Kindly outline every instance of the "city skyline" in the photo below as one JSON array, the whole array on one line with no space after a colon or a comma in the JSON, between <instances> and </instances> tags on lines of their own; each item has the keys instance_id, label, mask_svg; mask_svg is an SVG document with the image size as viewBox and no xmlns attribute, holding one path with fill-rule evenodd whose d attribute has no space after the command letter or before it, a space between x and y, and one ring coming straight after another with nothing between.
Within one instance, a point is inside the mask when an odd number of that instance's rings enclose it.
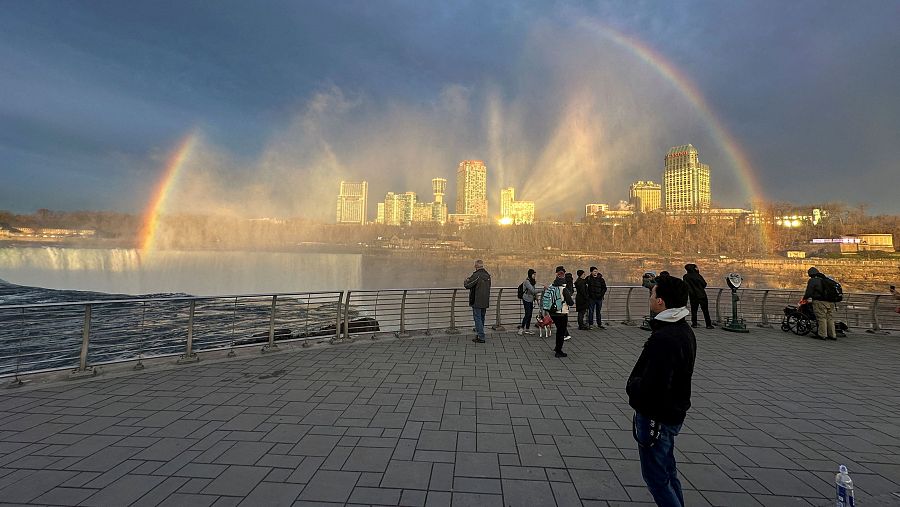
<instances>
[{"instance_id":1,"label":"city skyline","mask_svg":"<svg viewBox=\"0 0 900 507\"><path fill-rule=\"evenodd\" d=\"M322 219L334 216L334 196L303 193L342 180L426 193L429 189L419 174L444 174L448 164L463 159L485 159L494 176L487 189L488 208L498 207L500 189L509 185L544 209L580 208L582 202L619 200L623 188L638 179L656 179L657 147L692 141L715 172L710 186L719 206L745 206L755 197L784 201L869 203L873 212L900 213L894 189L900 150L893 139L900 128L900 69L888 64L900 51L892 3L869 4L865 9L839 2L759 2L740 4L687 0L677 6L615 2L498 3L450 5L311 1L301 5L277 1L261 6L184 1L176 5L132 3L63 3L39 1L9 3L0 22L0 64L9 71L0 75L0 171L0 208L23 213L39 208L214 213L257 216L299 216ZM545 190L560 178L581 183L574 194ZM804 193L782 182L787 176L803 182Z\"/></svg>"}]
</instances>

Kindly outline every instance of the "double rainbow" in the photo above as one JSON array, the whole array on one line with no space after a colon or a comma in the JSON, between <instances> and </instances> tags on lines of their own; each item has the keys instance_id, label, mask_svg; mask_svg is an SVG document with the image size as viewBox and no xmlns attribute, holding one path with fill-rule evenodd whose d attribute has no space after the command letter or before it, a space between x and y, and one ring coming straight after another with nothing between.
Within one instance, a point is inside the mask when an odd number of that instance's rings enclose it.
<instances>
[{"instance_id":1,"label":"double rainbow","mask_svg":"<svg viewBox=\"0 0 900 507\"><path fill-rule=\"evenodd\" d=\"M180 170L184 165L196 143L198 135L192 131L180 141L176 149L170 156L165 166L162 177L156 187L151 200L143 214L142 225L138 238L138 247L141 254L154 250L160 215L167 198L175 184Z\"/></svg>"}]
</instances>

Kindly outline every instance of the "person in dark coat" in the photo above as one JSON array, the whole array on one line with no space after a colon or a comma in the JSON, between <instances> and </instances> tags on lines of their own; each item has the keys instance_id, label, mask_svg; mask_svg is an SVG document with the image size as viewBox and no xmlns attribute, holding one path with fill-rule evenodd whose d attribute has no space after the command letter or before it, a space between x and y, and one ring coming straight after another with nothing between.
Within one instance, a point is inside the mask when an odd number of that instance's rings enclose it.
<instances>
[{"instance_id":1,"label":"person in dark coat","mask_svg":"<svg viewBox=\"0 0 900 507\"><path fill-rule=\"evenodd\" d=\"M818 332L813 334L813 338L824 340L836 340L836 324L834 318L834 312L836 314L835 303L831 301L827 301L825 290L826 275L822 273L815 267L812 267L807 270L809 278L803 298L804 302L812 302L812 306L818 325Z\"/></svg>"},{"instance_id":2,"label":"person in dark coat","mask_svg":"<svg viewBox=\"0 0 900 507\"><path fill-rule=\"evenodd\" d=\"M707 283L700 273L696 264L691 263L685 265L686 272L683 276L683 281L688 285L689 293L692 327L698 327L697 319L698 313L698 307L702 310L704 317L707 329L713 329L708 306L708 298L705 290Z\"/></svg>"},{"instance_id":3,"label":"person in dark coat","mask_svg":"<svg viewBox=\"0 0 900 507\"><path fill-rule=\"evenodd\" d=\"M575 291L575 304L577 312L578 324L578 330L589 330L590 326L586 324L584 318L588 311L589 297L589 289L584 270L576 270L577 278L574 283Z\"/></svg>"},{"instance_id":4,"label":"person in dark coat","mask_svg":"<svg viewBox=\"0 0 900 507\"><path fill-rule=\"evenodd\" d=\"M588 315L587 324L589 328L595 322L594 318L596 314L597 329L606 329L602 324L602 317L601 313L603 300L607 291L607 285L605 280L597 267L593 266L590 269L590 275L587 279L587 283L589 288Z\"/></svg>"},{"instance_id":5,"label":"person in dark coat","mask_svg":"<svg viewBox=\"0 0 900 507\"><path fill-rule=\"evenodd\" d=\"M490 305L491 275L485 270L483 261L479 259L475 261L474 266L475 271L464 282L464 287L469 290L469 304L472 308L476 331L476 336L472 342L484 343L486 337L484 328L486 313L487 309Z\"/></svg>"},{"instance_id":6,"label":"person in dark coat","mask_svg":"<svg viewBox=\"0 0 900 507\"><path fill-rule=\"evenodd\" d=\"M680 430L691 404L691 385L697 349L694 333L684 319L689 313L687 307L689 290L685 282L670 276L660 276L651 290L649 307L656 316L649 322L653 332L644 345L643 350L628 379L626 390L630 405L635 411L633 422L633 434L638 446L642 475L647 486L657 505L683 507L685 503L674 457L675 439Z\"/></svg>"}]
</instances>

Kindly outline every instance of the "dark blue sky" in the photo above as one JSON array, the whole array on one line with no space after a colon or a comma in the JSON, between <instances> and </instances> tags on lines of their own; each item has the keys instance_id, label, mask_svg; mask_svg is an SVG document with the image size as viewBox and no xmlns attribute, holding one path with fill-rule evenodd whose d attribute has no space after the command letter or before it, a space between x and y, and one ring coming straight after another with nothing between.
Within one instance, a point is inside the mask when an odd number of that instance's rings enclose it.
<instances>
[{"instance_id":1,"label":"dark blue sky","mask_svg":"<svg viewBox=\"0 0 900 507\"><path fill-rule=\"evenodd\" d=\"M870 204L876 212L900 213L900 29L900 3L887 1L841 2L804 1L558 2L349 2L123 1L56 2L0 0L0 208L29 213L37 208L141 210L160 176L165 157L190 130L197 132L202 142L184 169L169 209L224 211L234 202L251 214L331 216L339 179L367 178L373 203L387 191L416 190L426 198L432 176L453 177L455 166L463 158L486 159L492 192L511 184L544 207L582 209L585 202L615 202L626 197L626 183L638 179L661 180L663 154L670 145L692 142L713 170L713 199L722 206L744 206L747 194L710 126L683 95L651 67L604 34L603 25L644 42L687 74L749 157L768 199L807 202L833 200Z\"/></svg>"}]
</instances>

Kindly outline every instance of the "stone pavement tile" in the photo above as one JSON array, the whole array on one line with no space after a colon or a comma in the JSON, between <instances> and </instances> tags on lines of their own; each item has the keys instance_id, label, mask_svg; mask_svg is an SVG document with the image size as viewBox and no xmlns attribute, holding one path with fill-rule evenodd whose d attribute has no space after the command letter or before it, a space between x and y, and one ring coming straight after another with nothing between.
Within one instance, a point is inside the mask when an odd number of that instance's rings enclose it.
<instances>
[{"instance_id":1,"label":"stone pavement tile","mask_svg":"<svg viewBox=\"0 0 900 507\"><path fill-rule=\"evenodd\" d=\"M457 431L429 430L422 430L419 435L416 449L428 450L451 451L455 451L457 447Z\"/></svg>"},{"instance_id":2,"label":"stone pavement tile","mask_svg":"<svg viewBox=\"0 0 900 507\"><path fill-rule=\"evenodd\" d=\"M341 469L347 471L370 472L384 472L392 456L393 452L393 448L376 448L356 447L352 451L349 457Z\"/></svg>"},{"instance_id":3,"label":"stone pavement tile","mask_svg":"<svg viewBox=\"0 0 900 507\"><path fill-rule=\"evenodd\" d=\"M497 453L456 452L455 475L466 477L500 478L500 471Z\"/></svg>"},{"instance_id":4,"label":"stone pavement tile","mask_svg":"<svg viewBox=\"0 0 900 507\"><path fill-rule=\"evenodd\" d=\"M320 435L308 434L302 438L296 446L291 450L291 454L297 454L307 456L329 456L340 439L340 436L330 435Z\"/></svg>"},{"instance_id":5,"label":"stone pavement tile","mask_svg":"<svg viewBox=\"0 0 900 507\"><path fill-rule=\"evenodd\" d=\"M425 506L428 507L450 507L452 500L452 493L448 492L428 491Z\"/></svg>"},{"instance_id":6,"label":"stone pavement tile","mask_svg":"<svg viewBox=\"0 0 900 507\"><path fill-rule=\"evenodd\" d=\"M182 477L168 477L161 483L144 495L136 502L131 505L131 507L154 507L160 503L184 485L190 479Z\"/></svg>"},{"instance_id":7,"label":"stone pavement tile","mask_svg":"<svg viewBox=\"0 0 900 507\"><path fill-rule=\"evenodd\" d=\"M497 495L474 493L462 493L454 492L452 495L452 505L455 507L490 507L494 506L501 507L503 506L503 498L501 495Z\"/></svg>"},{"instance_id":8,"label":"stone pavement tile","mask_svg":"<svg viewBox=\"0 0 900 507\"><path fill-rule=\"evenodd\" d=\"M12 474L8 477L15 479L11 482L3 481L6 483L0 490L0 499L9 502L28 502L41 495L55 488L75 476L76 472L64 471L39 470L32 473Z\"/></svg>"},{"instance_id":9,"label":"stone pavement tile","mask_svg":"<svg viewBox=\"0 0 900 507\"><path fill-rule=\"evenodd\" d=\"M321 468L329 470L341 470L351 453L353 449L352 447L342 447L338 446L332 451L323 463Z\"/></svg>"},{"instance_id":10,"label":"stone pavement tile","mask_svg":"<svg viewBox=\"0 0 900 507\"><path fill-rule=\"evenodd\" d=\"M411 489L427 489L429 482L432 469L432 464L423 462L401 461L392 460L389 464L382 481L381 486L388 488Z\"/></svg>"},{"instance_id":11,"label":"stone pavement tile","mask_svg":"<svg viewBox=\"0 0 900 507\"><path fill-rule=\"evenodd\" d=\"M600 457L601 455L599 450L594 444L593 440L588 437L562 436L554 436L555 443L559 451L560 455L564 456L585 457Z\"/></svg>"},{"instance_id":12,"label":"stone pavement tile","mask_svg":"<svg viewBox=\"0 0 900 507\"><path fill-rule=\"evenodd\" d=\"M324 462L326 458L322 457L305 457L303 461L288 478L286 482L297 483L308 483Z\"/></svg>"},{"instance_id":13,"label":"stone pavement tile","mask_svg":"<svg viewBox=\"0 0 900 507\"><path fill-rule=\"evenodd\" d=\"M202 493L230 496L245 496L251 492L256 486L269 472L271 468L249 466L231 465L222 473L208 485L203 489Z\"/></svg>"},{"instance_id":14,"label":"stone pavement tile","mask_svg":"<svg viewBox=\"0 0 900 507\"><path fill-rule=\"evenodd\" d=\"M82 502L82 505L91 506L128 505L136 501L163 481L163 477L147 475L135 475L129 474L122 477Z\"/></svg>"},{"instance_id":15,"label":"stone pavement tile","mask_svg":"<svg viewBox=\"0 0 900 507\"><path fill-rule=\"evenodd\" d=\"M754 499L752 495L745 493L714 491L702 491L703 496L713 507L761 507L763 504ZM685 501L687 504L687 497Z\"/></svg>"},{"instance_id":16,"label":"stone pavement tile","mask_svg":"<svg viewBox=\"0 0 900 507\"><path fill-rule=\"evenodd\" d=\"M251 507L258 506L274 507L283 506L291 506L298 497L304 488L304 485L267 482L260 482L247 497L243 499L239 505Z\"/></svg>"},{"instance_id":17,"label":"stone pavement tile","mask_svg":"<svg viewBox=\"0 0 900 507\"><path fill-rule=\"evenodd\" d=\"M501 476L503 479L520 480L525 480L548 481L547 476L544 469L539 467L529 467L515 466L501 465Z\"/></svg>"},{"instance_id":18,"label":"stone pavement tile","mask_svg":"<svg viewBox=\"0 0 900 507\"><path fill-rule=\"evenodd\" d=\"M261 441L297 444L311 428L309 425L293 424L276 424L266 435L261 438Z\"/></svg>"},{"instance_id":19,"label":"stone pavement tile","mask_svg":"<svg viewBox=\"0 0 900 507\"><path fill-rule=\"evenodd\" d=\"M459 432L457 438L457 445L456 452L476 452L477 447L476 442L476 433L470 432Z\"/></svg>"},{"instance_id":20,"label":"stone pavement tile","mask_svg":"<svg viewBox=\"0 0 900 507\"><path fill-rule=\"evenodd\" d=\"M103 472L111 470L142 450L139 448L117 447L113 446L100 450L94 454L83 459L68 467L69 470L84 471Z\"/></svg>"},{"instance_id":21,"label":"stone pavement tile","mask_svg":"<svg viewBox=\"0 0 900 507\"><path fill-rule=\"evenodd\" d=\"M517 452L515 436L512 434L496 434L476 433L477 452L512 453Z\"/></svg>"},{"instance_id":22,"label":"stone pavement tile","mask_svg":"<svg viewBox=\"0 0 900 507\"><path fill-rule=\"evenodd\" d=\"M370 420L369 427L396 428L404 428L407 421L407 414L403 413L379 412Z\"/></svg>"},{"instance_id":23,"label":"stone pavement tile","mask_svg":"<svg viewBox=\"0 0 900 507\"><path fill-rule=\"evenodd\" d=\"M410 421L431 422L440 422L443 415L443 407L413 407L409 414L408 418ZM475 431L473 429L468 431Z\"/></svg>"},{"instance_id":24,"label":"stone pavement tile","mask_svg":"<svg viewBox=\"0 0 900 507\"><path fill-rule=\"evenodd\" d=\"M432 467L430 482L428 489L432 490L447 491L452 491L453 488L454 464L442 463L435 463Z\"/></svg>"},{"instance_id":25,"label":"stone pavement tile","mask_svg":"<svg viewBox=\"0 0 900 507\"><path fill-rule=\"evenodd\" d=\"M67 424L47 423L43 423L21 432L9 436L4 439L15 442L39 442L51 436L70 428L71 426Z\"/></svg>"},{"instance_id":26,"label":"stone pavement tile","mask_svg":"<svg viewBox=\"0 0 900 507\"><path fill-rule=\"evenodd\" d=\"M399 505L403 507L421 507L425 505L428 492L424 491L410 490L403 490Z\"/></svg>"},{"instance_id":27,"label":"stone pavement tile","mask_svg":"<svg viewBox=\"0 0 900 507\"><path fill-rule=\"evenodd\" d=\"M397 505L400 501L402 490L396 489L361 487L357 486L352 492L350 496L349 502L353 503L366 504L391 505Z\"/></svg>"},{"instance_id":28,"label":"stone pavement tile","mask_svg":"<svg viewBox=\"0 0 900 507\"><path fill-rule=\"evenodd\" d=\"M789 471L781 469L755 468L745 468L744 470L760 484L764 487L764 491L755 491L748 488L742 483L745 491L752 493L798 496L805 497L813 497L820 496L818 492Z\"/></svg>"},{"instance_id":29,"label":"stone pavement tile","mask_svg":"<svg viewBox=\"0 0 900 507\"><path fill-rule=\"evenodd\" d=\"M555 501L552 490L549 482L522 480L510 480L504 479L502 482L502 488L504 495L504 504L513 507L538 507L554 505Z\"/></svg>"},{"instance_id":30,"label":"stone pavement tile","mask_svg":"<svg viewBox=\"0 0 900 507\"><path fill-rule=\"evenodd\" d=\"M578 492L573 484L567 483L551 482L550 484L558 507L573 507L582 505Z\"/></svg>"},{"instance_id":31,"label":"stone pavement tile","mask_svg":"<svg viewBox=\"0 0 900 507\"><path fill-rule=\"evenodd\" d=\"M743 489L733 480L724 473L717 466L700 464L680 463L677 468L680 475L686 479L697 489L705 491L743 492Z\"/></svg>"},{"instance_id":32,"label":"stone pavement tile","mask_svg":"<svg viewBox=\"0 0 900 507\"><path fill-rule=\"evenodd\" d=\"M188 449L197 442L196 440L179 438L162 438L142 450L133 456L133 459L164 461L171 460Z\"/></svg>"},{"instance_id":33,"label":"stone pavement tile","mask_svg":"<svg viewBox=\"0 0 900 507\"><path fill-rule=\"evenodd\" d=\"M159 504L159 507L207 507L212 505L216 502L218 497L213 495L204 495L181 493L175 493L168 497Z\"/></svg>"},{"instance_id":34,"label":"stone pavement tile","mask_svg":"<svg viewBox=\"0 0 900 507\"><path fill-rule=\"evenodd\" d=\"M193 494L197 494L199 493L212 482L213 479L199 478L190 478L187 483L186 483L179 489L179 493Z\"/></svg>"},{"instance_id":35,"label":"stone pavement tile","mask_svg":"<svg viewBox=\"0 0 900 507\"><path fill-rule=\"evenodd\" d=\"M239 441L213 461L220 464L245 465L253 465L257 463L261 457L265 455L274 444L265 442L249 442Z\"/></svg>"},{"instance_id":36,"label":"stone pavement tile","mask_svg":"<svg viewBox=\"0 0 900 507\"><path fill-rule=\"evenodd\" d=\"M33 499L34 503L45 505L54 505L67 506L76 505L95 493L97 490L89 489L62 487L57 487Z\"/></svg>"},{"instance_id":37,"label":"stone pavement tile","mask_svg":"<svg viewBox=\"0 0 900 507\"><path fill-rule=\"evenodd\" d=\"M645 484L641 473L640 462L632 460L607 460L607 463L615 474L620 483L626 486L644 486Z\"/></svg>"},{"instance_id":38,"label":"stone pavement tile","mask_svg":"<svg viewBox=\"0 0 900 507\"><path fill-rule=\"evenodd\" d=\"M360 476L359 472L328 471L321 470L314 475L301 494L299 499L306 501L337 502L347 502Z\"/></svg>"},{"instance_id":39,"label":"stone pavement tile","mask_svg":"<svg viewBox=\"0 0 900 507\"><path fill-rule=\"evenodd\" d=\"M532 433L535 435L568 435L569 433L563 421L553 419L529 418Z\"/></svg>"},{"instance_id":40,"label":"stone pavement tile","mask_svg":"<svg viewBox=\"0 0 900 507\"><path fill-rule=\"evenodd\" d=\"M630 498L624 488L617 480L615 474L611 471L577 470L569 470L569 474L580 498L585 499L614 500L629 500Z\"/></svg>"},{"instance_id":41,"label":"stone pavement tile","mask_svg":"<svg viewBox=\"0 0 900 507\"><path fill-rule=\"evenodd\" d=\"M522 466L550 467L557 468L561 468L565 466L563 461L555 445L519 444L517 447Z\"/></svg>"},{"instance_id":42,"label":"stone pavement tile","mask_svg":"<svg viewBox=\"0 0 900 507\"><path fill-rule=\"evenodd\" d=\"M795 469L799 468L797 464L783 455L776 448L760 447L735 447L735 449L755 463L757 466L769 468L782 468Z\"/></svg>"},{"instance_id":43,"label":"stone pavement tile","mask_svg":"<svg viewBox=\"0 0 900 507\"><path fill-rule=\"evenodd\" d=\"M205 478L214 479L220 475L223 472L228 469L228 465L216 464L188 463L172 475L194 478Z\"/></svg>"}]
</instances>

